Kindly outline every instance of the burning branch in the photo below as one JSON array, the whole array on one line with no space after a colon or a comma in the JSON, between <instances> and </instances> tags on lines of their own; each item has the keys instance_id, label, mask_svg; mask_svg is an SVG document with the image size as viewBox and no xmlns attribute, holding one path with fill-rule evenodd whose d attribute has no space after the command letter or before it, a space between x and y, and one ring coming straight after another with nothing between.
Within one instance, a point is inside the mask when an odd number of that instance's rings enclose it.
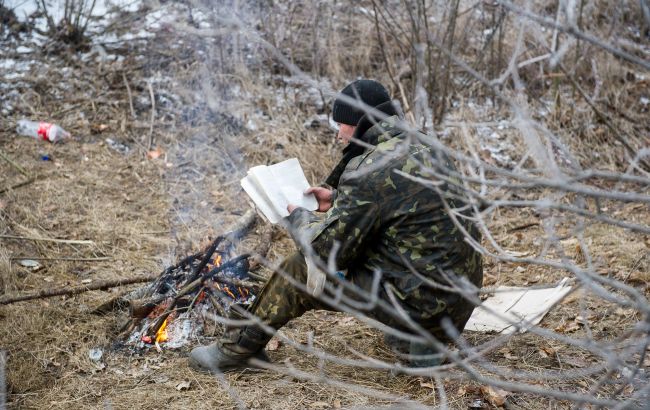
<instances>
[{"instance_id":1,"label":"burning branch","mask_svg":"<svg viewBox=\"0 0 650 410\"><path fill-rule=\"evenodd\" d=\"M213 277L218 273L228 268L234 267L239 263L246 260L251 255L246 254L233 258L233 259L213 269L204 275L194 280L190 283L184 286L172 300L169 305L148 330L147 334L151 337L155 336L169 316L175 309L179 301L185 296L201 288L207 280ZM203 267L208 262L202 262Z\"/></svg>"}]
</instances>

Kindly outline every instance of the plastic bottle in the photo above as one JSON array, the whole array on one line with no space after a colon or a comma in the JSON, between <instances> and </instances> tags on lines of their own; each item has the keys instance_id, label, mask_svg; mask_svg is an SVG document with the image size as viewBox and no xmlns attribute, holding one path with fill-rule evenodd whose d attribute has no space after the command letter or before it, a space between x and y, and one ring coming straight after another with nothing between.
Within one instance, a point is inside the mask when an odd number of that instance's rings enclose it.
<instances>
[{"instance_id":1,"label":"plastic bottle","mask_svg":"<svg viewBox=\"0 0 650 410\"><path fill-rule=\"evenodd\" d=\"M48 141L53 143L65 138L71 137L69 136L71 135L58 125L45 122L37 122L24 119L18 121L16 130L18 134Z\"/></svg>"}]
</instances>

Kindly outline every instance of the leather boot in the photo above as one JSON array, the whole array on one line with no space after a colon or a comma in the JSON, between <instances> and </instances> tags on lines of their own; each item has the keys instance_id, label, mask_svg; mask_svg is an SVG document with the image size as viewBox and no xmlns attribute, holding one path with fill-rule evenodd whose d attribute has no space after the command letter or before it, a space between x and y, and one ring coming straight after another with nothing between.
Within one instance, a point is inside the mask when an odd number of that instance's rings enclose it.
<instances>
[{"instance_id":1,"label":"leather boot","mask_svg":"<svg viewBox=\"0 0 650 410\"><path fill-rule=\"evenodd\" d=\"M439 366L445 363L446 359L444 355L438 352L438 350L429 345L411 341L410 346L409 353L411 357L410 360L410 366L421 368Z\"/></svg>"},{"instance_id":2,"label":"leather boot","mask_svg":"<svg viewBox=\"0 0 650 410\"><path fill-rule=\"evenodd\" d=\"M210 345L198 347L192 350L189 360L190 367L196 370L216 374L230 370L254 367L248 364L250 357L265 361L270 361L263 348L273 336L267 334L262 328L256 325L247 325L242 327L227 327L220 340ZM247 319L242 315L231 309L230 318L238 320Z\"/></svg>"},{"instance_id":3,"label":"leather boot","mask_svg":"<svg viewBox=\"0 0 650 410\"><path fill-rule=\"evenodd\" d=\"M412 341L410 342L389 334L384 334L384 343L399 355L409 355L409 360L408 361L411 366L420 368L425 367L430 367L439 366L445 363L446 361L442 354L439 354L435 348L427 344L423 344Z\"/></svg>"}]
</instances>

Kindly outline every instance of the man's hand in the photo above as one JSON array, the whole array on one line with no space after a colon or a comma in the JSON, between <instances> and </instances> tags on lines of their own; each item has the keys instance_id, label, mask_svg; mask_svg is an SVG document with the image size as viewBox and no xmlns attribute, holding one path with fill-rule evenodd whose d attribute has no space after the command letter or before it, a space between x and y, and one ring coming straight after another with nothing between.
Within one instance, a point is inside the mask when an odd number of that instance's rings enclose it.
<instances>
[{"instance_id":1,"label":"man's hand","mask_svg":"<svg viewBox=\"0 0 650 410\"><path fill-rule=\"evenodd\" d=\"M322 187L310 187L303 193L306 195L313 193L318 203L318 211L322 212L326 212L331 208L332 204L332 190Z\"/></svg>"}]
</instances>

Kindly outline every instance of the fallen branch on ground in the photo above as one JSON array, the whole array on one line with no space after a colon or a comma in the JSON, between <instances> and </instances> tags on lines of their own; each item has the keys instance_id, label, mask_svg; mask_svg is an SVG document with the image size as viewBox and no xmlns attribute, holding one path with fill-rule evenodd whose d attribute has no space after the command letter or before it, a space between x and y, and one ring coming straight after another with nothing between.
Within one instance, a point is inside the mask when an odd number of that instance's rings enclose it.
<instances>
[{"instance_id":1,"label":"fallen branch on ground","mask_svg":"<svg viewBox=\"0 0 650 410\"><path fill-rule=\"evenodd\" d=\"M0 193L2 193L19 188L30 184L36 181L36 179L35 178L31 178L24 181L20 182L8 187L0 189Z\"/></svg>"},{"instance_id":2,"label":"fallen branch on ground","mask_svg":"<svg viewBox=\"0 0 650 410\"><path fill-rule=\"evenodd\" d=\"M19 257L11 257L10 260L31 260L54 261L65 261L86 262L110 261L114 259L111 257L91 257L87 258L67 257L44 257L23 256Z\"/></svg>"},{"instance_id":3,"label":"fallen branch on ground","mask_svg":"<svg viewBox=\"0 0 650 410\"><path fill-rule=\"evenodd\" d=\"M56 289L44 289L37 292L28 294L11 296L0 298L0 305L5 305L23 301L53 297L58 296L66 296L73 295L95 290L105 290L116 287L137 283L141 283L150 281L158 277L156 273L155 275L146 275L135 277L101 281L94 283L70 288Z\"/></svg>"},{"instance_id":4,"label":"fallen branch on ground","mask_svg":"<svg viewBox=\"0 0 650 410\"><path fill-rule=\"evenodd\" d=\"M51 238L31 237L11 235L0 235L0 238L9 239L25 240L36 241L40 241L60 243L70 244L87 245L93 245L95 241L89 240L71 240Z\"/></svg>"}]
</instances>

